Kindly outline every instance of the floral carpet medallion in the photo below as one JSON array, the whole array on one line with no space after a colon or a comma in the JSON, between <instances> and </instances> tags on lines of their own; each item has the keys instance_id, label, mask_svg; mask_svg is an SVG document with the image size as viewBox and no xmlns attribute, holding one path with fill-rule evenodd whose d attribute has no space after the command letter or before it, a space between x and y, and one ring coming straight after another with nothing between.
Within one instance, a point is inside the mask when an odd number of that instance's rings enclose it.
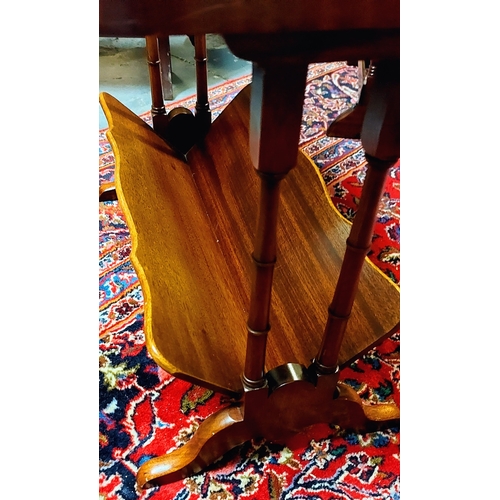
<instances>
[{"instance_id":1,"label":"floral carpet medallion","mask_svg":"<svg viewBox=\"0 0 500 500\"><path fill-rule=\"evenodd\" d=\"M172 500L231 500L235 499L310 500L399 499L400 486L399 427L361 434L341 430L326 425L316 425L282 445L261 441L252 441L234 449L206 471L169 485L138 492L135 485L136 470L144 461L179 447L188 441L203 420L226 404L225 396L175 378L158 367L146 350L143 331L143 297L137 277L129 259L131 244L127 225L117 202L101 202L99 210L100 247L99 270L99 372L100 394L99 429L99 490L101 499L112 500L159 499ZM325 137L325 130L337 114L355 102L358 90L357 69L340 63L310 65L306 91L300 147L318 166L335 206L344 217L351 220L355 215L366 171L366 161L359 141ZM399 402L399 332L341 372L341 380L355 389L362 399L368 402ZM399 284L399 183L400 167L398 162L390 171L378 214L370 260L395 282ZM214 119L250 79L243 78L210 90L209 97ZM99 137L99 170L101 182L113 181L114 156L102 130ZM194 109L195 98L182 100L181 105ZM142 117L150 123L150 115Z\"/></svg>"}]
</instances>

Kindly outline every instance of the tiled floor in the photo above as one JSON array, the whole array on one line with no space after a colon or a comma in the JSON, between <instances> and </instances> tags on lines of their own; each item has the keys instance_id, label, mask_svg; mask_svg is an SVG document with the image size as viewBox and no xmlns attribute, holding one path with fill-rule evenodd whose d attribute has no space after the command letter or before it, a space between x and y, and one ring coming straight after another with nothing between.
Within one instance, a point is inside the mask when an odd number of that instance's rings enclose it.
<instances>
[{"instance_id":1,"label":"tiled floor","mask_svg":"<svg viewBox=\"0 0 500 500\"><path fill-rule=\"evenodd\" d=\"M137 114L143 113L149 110L151 106L151 99L149 78L144 39L106 38L99 38L99 91L107 92L115 97ZM251 64L247 61L236 58L229 50L220 37L213 35L207 35L207 53L208 83L209 87L219 84L225 81L249 74L251 70ZM189 96L195 93L195 71L194 48L187 36L170 36L172 64L174 100ZM107 128L107 122L102 111L99 106L99 129Z\"/></svg>"}]
</instances>

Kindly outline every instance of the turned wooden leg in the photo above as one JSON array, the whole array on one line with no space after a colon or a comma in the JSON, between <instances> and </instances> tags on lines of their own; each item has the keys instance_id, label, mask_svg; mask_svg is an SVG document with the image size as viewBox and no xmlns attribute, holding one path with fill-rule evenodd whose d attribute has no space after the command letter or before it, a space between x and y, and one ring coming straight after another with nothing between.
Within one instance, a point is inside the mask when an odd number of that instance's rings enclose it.
<instances>
[{"instance_id":1,"label":"turned wooden leg","mask_svg":"<svg viewBox=\"0 0 500 500\"><path fill-rule=\"evenodd\" d=\"M303 97L307 73L307 64L287 66L277 65L262 67L254 62L253 71L250 122L250 151L254 167L261 180L261 189L259 211L253 255L255 271L252 287L248 327L246 358L243 378L244 388L251 389L265 387L264 369L267 334L270 329L269 320L273 274L276 257L276 239L279 207L280 183L296 162L298 152L297 147L300 131ZM285 87L281 82L287 82Z\"/></svg>"},{"instance_id":2,"label":"turned wooden leg","mask_svg":"<svg viewBox=\"0 0 500 500\"><path fill-rule=\"evenodd\" d=\"M146 37L146 44L149 69L152 99L152 106L151 111L154 130L173 148L181 154L186 154L193 145L208 132L211 122L211 114L208 99L207 66L206 35L197 35L193 38L195 49L196 75L197 103L195 115L187 108L179 106L167 113L164 105L165 93L162 76L160 52L162 45L166 51L166 41L153 36Z\"/></svg>"},{"instance_id":3,"label":"turned wooden leg","mask_svg":"<svg viewBox=\"0 0 500 500\"><path fill-rule=\"evenodd\" d=\"M207 58L206 35L196 35L194 38L195 57L196 71L196 80L197 100L195 110L195 115L197 126L197 134L198 138L204 137L211 125L211 114L208 97L208 81Z\"/></svg>"},{"instance_id":4,"label":"turned wooden leg","mask_svg":"<svg viewBox=\"0 0 500 500\"><path fill-rule=\"evenodd\" d=\"M347 242L347 246L334 296L328 311L328 318L321 346L314 363L318 373L330 373L336 370L339 351L354 301L361 270L366 256L370 248L374 225L388 170L399 159L399 61L381 61L378 65L368 99L368 103L361 132L361 138L368 164L367 172L359 205Z\"/></svg>"},{"instance_id":5,"label":"turned wooden leg","mask_svg":"<svg viewBox=\"0 0 500 500\"><path fill-rule=\"evenodd\" d=\"M200 472L233 448L253 438L258 439L264 438L275 443L286 444L286 440L310 426L319 423L330 423L345 429L362 430L371 430L392 424L399 419L399 410L395 404L370 405L363 403L355 391L347 385L337 382L337 375L322 376L316 379L311 377L307 369L296 364L288 364L272 370L265 375L270 387L247 390L242 402L220 410L208 418L202 423L189 442L171 453L149 460L139 468L137 475L137 484L140 489L171 483L193 474Z\"/></svg>"},{"instance_id":6,"label":"turned wooden leg","mask_svg":"<svg viewBox=\"0 0 500 500\"><path fill-rule=\"evenodd\" d=\"M172 70L170 46L170 41L168 36L163 37L158 37L158 48L160 65L160 69L162 85L163 100L173 100L173 93Z\"/></svg>"}]
</instances>

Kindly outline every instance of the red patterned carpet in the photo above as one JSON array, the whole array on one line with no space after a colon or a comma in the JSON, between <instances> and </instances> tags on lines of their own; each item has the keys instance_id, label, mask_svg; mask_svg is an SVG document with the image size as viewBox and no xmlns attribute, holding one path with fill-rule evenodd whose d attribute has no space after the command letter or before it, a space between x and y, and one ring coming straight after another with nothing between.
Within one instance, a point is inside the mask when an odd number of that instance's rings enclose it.
<instances>
[{"instance_id":1,"label":"red patterned carpet","mask_svg":"<svg viewBox=\"0 0 500 500\"><path fill-rule=\"evenodd\" d=\"M233 450L208 471L169 485L138 493L135 487L135 471L148 458L162 454L185 443L203 420L225 404L224 396L172 377L154 363L145 349L143 330L143 300L138 280L129 260L130 236L117 202L100 203L100 281L99 285L100 301L99 370L100 381L99 444L100 448L99 479L100 498L108 500L157 499L173 500L288 499L302 500L400 499L399 427L363 434L336 430L326 425L318 425L282 446L266 442L250 442ZM336 207L349 220L355 215L365 174L366 162L359 141L325 137L325 130L337 114L351 104L357 88L357 70L341 63L311 65L306 93L300 147L314 160L321 172ZM399 401L399 332L341 372L341 380L353 387L364 400L371 402ZM395 282L399 283L399 163L391 169L380 207L370 259ZM215 118L239 90L250 81L246 78L211 89L209 96ZM112 180L115 162L104 132L100 131L100 182ZM180 102L183 106L193 109L196 101L192 98Z\"/></svg>"}]
</instances>

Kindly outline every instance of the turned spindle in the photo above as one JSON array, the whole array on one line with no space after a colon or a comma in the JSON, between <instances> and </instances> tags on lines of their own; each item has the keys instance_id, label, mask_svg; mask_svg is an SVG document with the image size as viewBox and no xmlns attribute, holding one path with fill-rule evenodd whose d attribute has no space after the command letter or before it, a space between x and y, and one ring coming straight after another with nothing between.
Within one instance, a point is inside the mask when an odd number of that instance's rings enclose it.
<instances>
[{"instance_id":1,"label":"turned spindle","mask_svg":"<svg viewBox=\"0 0 500 500\"><path fill-rule=\"evenodd\" d=\"M371 245L374 225L388 170L399 157L399 60L393 61L379 61L374 77L361 132L361 140L368 163L366 176L358 209L347 241L345 254L340 274L331 304L328 310L328 318L319 352L314 363L317 373L332 373L336 370L338 357L348 320L351 313L363 264Z\"/></svg>"},{"instance_id":2,"label":"turned spindle","mask_svg":"<svg viewBox=\"0 0 500 500\"><path fill-rule=\"evenodd\" d=\"M265 356L268 330L274 267L276 262L276 239L279 209L280 182L295 165L298 153L296 145L299 139L304 89L307 73L307 64L262 67L254 63L250 119L250 152L253 164L260 179L260 203L253 255L255 270L252 284L245 365L243 380L245 388L257 388L265 386ZM283 92L283 81L287 82L288 92ZM288 124L283 128L283 119Z\"/></svg>"}]
</instances>

